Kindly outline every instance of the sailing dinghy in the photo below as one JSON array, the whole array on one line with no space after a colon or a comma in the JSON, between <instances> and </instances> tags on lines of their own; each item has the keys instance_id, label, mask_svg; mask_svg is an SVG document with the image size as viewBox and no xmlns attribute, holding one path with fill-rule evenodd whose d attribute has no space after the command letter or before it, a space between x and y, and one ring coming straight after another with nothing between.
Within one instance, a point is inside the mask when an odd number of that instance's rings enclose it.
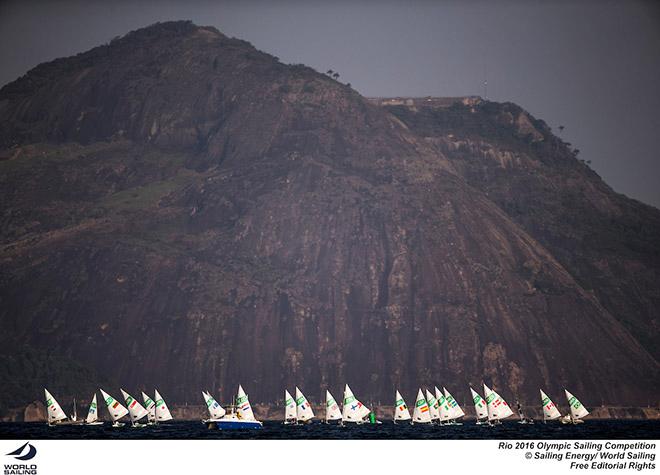
<instances>
[{"instance_id":1,"label":"sailing dinghy","mask_svg":"<svg viewBox=\"0 0 660 475\"><path fill-rule=\"evenodd\" d=\"M261 421L256 420L248 396L239 384L235 407L231 405L229 413L225 413L222 417L216 419L212 419L206 422L209 428L216 428L220 430L249 429L261 429L263 425Z\"/></svg>"},{"instance_id":2,"label":"sailing dinghy","mask_svg":"<svg viewBox=\"0 0 660 475\"><path fill-rule=\"evenodd\" d=\"M342 423L353 423L360 424L368 422L367 417L371 414L371 410L360 402L354 395L348 384L346 384L344 394L342 413Z\"/></svg>"},{"instance_id":3,"label":"sailing dinghy","mask_svg":"<svg viewBox=\"0 0 660 475\"><path fill-rule=\"evenodd\" d=\"M148 422L148 425L152 425L156 423L155 408L155 402L146 394L142 391L142 396L145 408L148 412L147 418Z\"/></svg>"},{"instance_id":4,"label":"sailing dinghy","mask_svg":"<svg viewBox=\"0 0 660 475\"><path fill-rule=\"evenodd\" d=\"M421 389L421 387L418 392L412 417L412 424L430 424L432 421L430 413L430 409Z\"/></svg>"},{"instance_id":5,"label":"sailing dinghy","mask_svg":"<svg viewBox=\"0 0 660 475\"><path fill-rule=\"evenodd\" d=\"M173 419L169 409L165 402L163 398L160 394L156 388L155 390L155 413L156 423L169 421Z\"/></svg>"},{"instance_id":6,"label":"sailing dinghy","mask_svg":"<svg viewBox=\"0 0 660 475\"><path fill-rule=\"evenodd\" d=\"M325 423L336 420L341 421L342 419L342 414L336 401L330 392L326 389L326 404L325 419Z\"/></svg>"},{"instance_id":7,"label":"sailing dinghy","mask_svg":"<svg viewBox=\"0 0 660 475\"><path fill-rule=\"evenodd\" d=\"M411 421L411 415L407 406L403 398L397 389L396 393L395 400L394 414L393 421L395 425L398 421Z\"/></svg>"},{"instance_id":8,"label":"sailing dinghy","mask_svg":"<svg viewBox=\"0 0 660 475\"><path fill-rule=\"evenodd\" d=\"M106 404L108 411L113 422L112 427L119 427L124 426L124 423L120 422L120 419L130 413L127 409L117 401L110 395L101 389L100 390Z\"/></svg>"},{"instance_id":9,"label":"sailing dinghy","mask_svg":"<svg viewBox=\"0 0 660 475\"><path fill-rule=\"evenodd\" d=\"M101 425L104 423L98 419L97 396L95 392L91 401L86 419L85 420L85 425Z\"/></svg>"},{"instance_id":10,"label":"sailing dinghy","mask_svg":"<svg viewBox=\"0 0 660 475\"><path fill-rule=\"evenodd\" d=\"M488 423L488 415L487 406L485 401L471 386L470 388L471 394L474 402L476 418L476 425L480 425Z\"/></svg>"},{"instance_id":11,"label":"sailing dinghy","mask_svg":"<svg viewBox=\"0 0 660 475\"><path fill-rule=\"evenodd\" d=\"M296 409L296 405L295 401L289 392L285 388L285 394L284 398L285 406L285 414L284 425L292 424L297 424Z\"/></svg>"},{"instance_id":12,"label":"sailing dinghy","mask_svg":"<svg viewBox=\"0 0 660 475\"><path fill-rule=\"evenodd\" d=\"M208 423L220 419L225 416L226 412L224 408L207 392L202 391L203 396L209 412L210 418L202 421L204 423Z\"/></svg>"},{"instance_id":13,"label":"sailing dinghy","mask_svg":"<svg viewBox=\"0 0 660 475\"><path fill-rule=\"evenodd\" d=\"M297 422L302 423L309 423L314 418L314 414L311 406L302 392L297 386L296 388L296 416Z\"/></svg>"},{"instance_id":14,"label":"sailing dinghy","mask_svg":"<svg viewBox=\"0 0 660 475\"><path fill-rule=\"evenodd\" d=\"M438 424L443 425L451 423L451 416L452 412L444 394L435 386L434 388L436 400L438 405L439 419Z\"/></svg>"},{"instance_id":15,"label":"sailing dinghy","mask_svg":"<svg viewBox=\"0 0 660 475\"><path fill-rule=\"evenodd\" d=\"M497 393L489 388L484 383L484 393L486 400L488 412L488 420L490 425L501 424L501 420L514 414L504 399Z\"/></svg>"},{"instance_id":16,"label":"sailing dinghy","mask_svg":"<svg viewBox=\"0 0 660 475\"><path fill-rule=\"evenodd\" d=\"M436 421L439 423L440 419L439 404L437 399L427 388L425 392L426 394L426 401L428 405L429 409L429 413L431 418L432 423Z\"/></svg>"},{"instance_id":17,"label":"sailing dinghy","mask_svg":"<svg viewBox=\"0 0 660 475\"><path fill-rule=\"evenodd\" d=\"M549 420L554 420L560 418L561 414L551 399L545 394L543 390L540 390L541 399L542 403L543 411L543 419L544 423Z\"/></svg>"},{"instance_id":18,"label":"sailing dinghy","mask_svg":"<svg viewBox=\"0 0 660 475\"><path fill-rule=\"evenodd\" d=\"M132 396L122 389L120 390L125 400L126 405L130 415L131 422L132 427L136 428L139 427L144 427L146 424L138 422L142 419L148 415L148 411L135 399Z\"/></svg>"},{"instance_id":19,"label":"sailing dinghy","mask_svg":"<svg viewBox=\"0 0 660 475\"><path fill-rule=\"evenodd\" d=\"M463 425L456 420L466 415L458 403L445 387L443 387L444 394L447 405L449 408L450 416L449 414L450 425Z\"/></svg>"},{"instance_id":20,"label":"sailing dinghy","mask_svg":"<svg viewBox=\"0 0 660 475\"><path fill-rule=\"evenodd\" d=\"M48 426L63 425L73 425L82 424L82 421L76 421L67 419L66 413L62 409L60 405L57 401L48 390L44 388L47 409L48 421Z\"/></svg>"},{"instance_id":21,"label":"sailing dinghy","mask_svg":"<svg viewBox=\"0 0 660 475\"><path fill-rule=\"evenodd\" d=\"M578 399L567 390L565 388L565 393L570 409L570 414L562 418L562 423L566 424L570 423L575 424L583 423L585 421L581 420L590 413L581 403Z\"/></svg>"}]
</instances>

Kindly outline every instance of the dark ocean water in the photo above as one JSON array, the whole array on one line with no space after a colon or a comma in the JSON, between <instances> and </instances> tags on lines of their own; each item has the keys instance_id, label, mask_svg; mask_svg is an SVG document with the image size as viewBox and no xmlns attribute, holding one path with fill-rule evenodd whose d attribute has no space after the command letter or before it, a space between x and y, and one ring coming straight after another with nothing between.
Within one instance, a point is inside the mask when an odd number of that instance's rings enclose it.
<instances>
[{"instance_id":1,"label":"dark ocean water","mask_svg":"<svg viewBox=\"0 0 660 475\"><path fill-rule=\"evenodd\" d=\"M279 422L266 421L262 430L245 430L223 431L208 428L200 422L190 421L173 421L169 423L139 428L124 427L113 428L107 423L102 426L71 426L49 427L44 423L0 423L0 439L201 439L660 439L660 421L587 420L584 424L574 426L557 423L546 423L538 422L532 425L521 425L514 421L505 421L500 427L478 426L469 421L459 426L436 426L384 423L376 425L349 425L345 427L318 423L296 426L285 426Z\"/></svg>"}]
</instances>

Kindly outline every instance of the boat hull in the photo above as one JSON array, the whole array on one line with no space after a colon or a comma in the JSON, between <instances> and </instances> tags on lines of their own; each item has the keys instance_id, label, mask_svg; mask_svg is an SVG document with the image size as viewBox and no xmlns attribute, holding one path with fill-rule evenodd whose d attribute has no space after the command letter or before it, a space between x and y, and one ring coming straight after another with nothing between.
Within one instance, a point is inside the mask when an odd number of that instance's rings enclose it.
<instances>
[{"instance_id":1,"label":"boat hull","mask_svg":"<svg viewBox=\"0 0 660 475\"><path fill-rule=\"evenodd\" d=\"M206 422L209 429L228 430L257 429L262 429L263 425L260 421L236 420L233 419L227 420L218 419L220 420L209 420Z\"/></svg>"}]
</instances>

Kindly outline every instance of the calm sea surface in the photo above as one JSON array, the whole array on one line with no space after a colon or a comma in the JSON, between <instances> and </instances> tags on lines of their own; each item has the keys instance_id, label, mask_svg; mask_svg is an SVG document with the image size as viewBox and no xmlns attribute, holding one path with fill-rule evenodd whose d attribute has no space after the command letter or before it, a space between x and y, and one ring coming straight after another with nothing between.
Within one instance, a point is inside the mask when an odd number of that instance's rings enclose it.
<instances>
[{"instance_id":1,"label":"calm sea surface","mask_svg":"<svg viewBox=\"0 0 660 475\"><path fill-rule=\"evenodd\" d=\"M336 425L316 423L298 426L285 426L279 422L266 421L262 430L245 430L223 431L208 428L200 422L190 421L172 421L168 423L140 428L123 427L114 429L107 423L102 426L71 426L49 427L44 423L0 423L0 439L627 439L660 439L660 421L587 420L584 424L574 426L555 423L523 425L513 421L506 421L499 427L478 426L469 421L459 426L435 426L396 424L386 421L381 424L340 427Z\"/></svg>"}]
</instances>

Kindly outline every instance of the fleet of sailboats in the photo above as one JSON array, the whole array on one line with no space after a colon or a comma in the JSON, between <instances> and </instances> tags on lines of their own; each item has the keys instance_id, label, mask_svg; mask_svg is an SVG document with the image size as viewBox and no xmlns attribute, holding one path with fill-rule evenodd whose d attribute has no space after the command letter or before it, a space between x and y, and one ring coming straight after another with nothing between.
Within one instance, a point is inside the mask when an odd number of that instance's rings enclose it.
<instances>
[{"instance_id":1,"label":"fleet of sailboats","mask_svg":"<svg viewBox=\"0 0 660 475\"><path fill-rule=\"evenodd\" d=\"M395 391L393 422L397 423L449 425L457 423L465 414L458 402L444 386L441 392L436 385L433 390L419 388L412 414L399 390ZM124 389L120 389L125 402L125 406L104 390L99 388L113 427L124 426L123 418L128 415L132 427L142 427L172 420L172 414L158 390L154 390L154 398L141 391L143 405ZM248 397L240 384L235 399L226 411L208 391L201 391L210 417L202 421L211 428L230 429L261 428L264 424L256 419ZM378 423L373 412L356 397L347 383L341 408L328 389L325 394L325 413L321 422L339 421L340 425L349 424ZM484 398L470 386L477 425L495 425L514 414L507 402L494 390L483 384ZM85 420L78 419L75 398L72 413L69 417L55 398L48 390L44 389L48 425L102 425L98 412L97 395L93 394ZM564 417L545 391L540 390L541 404L544 422L558 420L565 424L578 424L590 413L573 394L564 389L569 411ZM312 422L315 416L312 406L299 387L295 387L295 399L288 390L284 390L284 424L300 424ZM520 403L516 400L521 423L533 423L532 419L525 418Z\"/></svg>"}]
</instances>

